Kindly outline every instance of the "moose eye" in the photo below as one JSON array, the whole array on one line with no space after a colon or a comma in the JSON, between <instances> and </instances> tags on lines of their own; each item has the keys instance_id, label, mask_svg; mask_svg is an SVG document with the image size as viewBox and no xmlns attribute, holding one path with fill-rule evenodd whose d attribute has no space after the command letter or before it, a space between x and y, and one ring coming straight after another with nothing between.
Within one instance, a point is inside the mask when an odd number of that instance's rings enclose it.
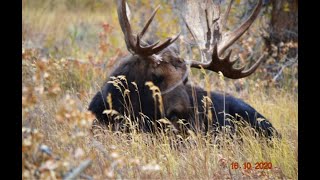
<instances>
[{"instance_id":1,"label":"moose eye","mask_svg":"<svg viewBox=\"0 0 320 180\"><path fill-rule=\"evenodd\" d=\"M154 83L157 85L163 82L164 78L163 76L159 75L152 74L152 78Z\"/></svg>"}]
</instances>

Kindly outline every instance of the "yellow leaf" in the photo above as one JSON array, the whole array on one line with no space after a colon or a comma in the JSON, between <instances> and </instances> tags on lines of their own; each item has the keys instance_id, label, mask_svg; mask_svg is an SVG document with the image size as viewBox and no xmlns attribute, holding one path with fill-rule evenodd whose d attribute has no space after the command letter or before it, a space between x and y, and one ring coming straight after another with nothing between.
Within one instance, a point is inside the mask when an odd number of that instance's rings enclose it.
<instances>
[{"instance_id":1,"label":"yellow leaf","mask_svg":"<svg viewBox=\"0 0 320 180\"><path fill-rule=\"evenodd\" d=\"M289 3L287 2L285 2L283 7L283 11L288 12L290 12Z\"/></svg>"}]
</instances>

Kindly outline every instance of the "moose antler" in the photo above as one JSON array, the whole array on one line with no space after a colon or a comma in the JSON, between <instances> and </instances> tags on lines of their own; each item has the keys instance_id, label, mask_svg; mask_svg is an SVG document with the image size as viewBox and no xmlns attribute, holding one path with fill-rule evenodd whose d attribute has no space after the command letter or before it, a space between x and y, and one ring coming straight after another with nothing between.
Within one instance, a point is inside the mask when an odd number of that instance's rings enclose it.
<instances>
[{"instance_id":1,"label":"moose antler","mask_svg":"<svg viewBox=\"0 0 320 180\"><path fill-rule=\"evenodd\" d=\"M127 48L132 54L136 54L144 57L154 55L152 54L157 54L177 40L180 34L180 33L173 38L169 38L164 42L160 44L159 45L160 40L155 43L150 45L146 45L146 43L141 42L141 39L147 30L154 17L156 13L159 8L159 6L155 9L151 16L143 28L142 31L135 36L132 31L127 15L126 6L126 0L118 0L117 3L117 9L119 22L124 35Z\"/></svg>"},{"instance_id":2,"label":"moose antler","mask_svg":"<svg viewBox=\"0 0 320 180\"><path fill-rule=\"evenodd\" d=\"M217 46L216 44L213 48L212 59L209 63L205 63L197 61L192 61L191 66L192 67L196 68L200 68L201 66L205 69L207 69L216 72L222 72L224 76L233 79L238 79L249 76L250 75L256 70L262 61L263 57L263 56L259 58L259 59L252 67L247 70L243 71L245 67L242 67L237 69L232 67L236 62L238 60L231 61L230 58L232 51L233 50L230 50L227 56L221 59L218 55Z\"/></svg>"},{"instance_id":3,"label":"moose antler","mask_svg":"<svg viewBox=\"0 0 320 180\"><path fill-rule=\"evenodd\" d=\"M185 16L184 20L192 36L195 40L200 48L201 53L205 54L208 59L210 55L211 61L209 62L191 61L191 67L198 68L201 66L205 69L217 72L221 71L225 77L236 79L246 77L252 74L258 67L263 60L263 56L250 68L244 71L244 67L237 69L232 67L235 62L230 60L232 50L223 58L220 57L229 47L245 33L257 17L261 9L262 5L262 0L259 1L252 13L246 21L235 30L231 32L222 33L222 31L226 23L233 0L231 0L226 12L224 16L220 19L220 10L218 6L214 4L210 1L205 0L202 6L199 10L204 10L205 16L205 21L201 22L206 22L206 26L204 29L203 24L199 27L193 25L194 22L199 22L199 19L192 19L192 17L186 13L181 15ZM200 37L196 32L200 29L204 30L203 37ZM211 9L214 13L213 15L209 13ZM200 40L200 38L204 38L206 42ZM191 0L187 0L192 4ZM189 7L188 6L189 10L193 8Z\"/></svg>"}]
</instances>

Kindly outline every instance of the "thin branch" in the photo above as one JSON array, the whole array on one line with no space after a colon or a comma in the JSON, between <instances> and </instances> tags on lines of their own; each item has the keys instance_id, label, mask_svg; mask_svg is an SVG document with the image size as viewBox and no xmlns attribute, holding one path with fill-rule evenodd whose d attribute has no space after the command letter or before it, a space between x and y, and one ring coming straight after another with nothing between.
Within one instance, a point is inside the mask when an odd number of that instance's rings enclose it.
<instances>
[{"instance_id":1,"label":"thin branch","mask_svg":"<svg viewBox=\"0 0 320 180\"><path fill-rule=\"evenodd\" d=\"M85 169L89 167L89 166L92 162L92 160L90 159L88 159L86 160L81 163L80 164L77 168L73 169L73 171L69 173L65 176L66 177L62 179L66 180L73 180L73 179L75 180Z\"/></svg>"},{"instance_id":2,"label":"thin branch","mask_svg":"<svg viewBox=\"0 0 320 180\"><path fill-rule=\"evenodd\" d=\"M279 72L273 77L273 81L276 81L282 73L285 68L289 66L291 66L296 63L298 62L298 56L297 54L295 58L285 58L289 60L284 64L282 66Z\"/></svg>"},{"instance_id":3,"label":"thin branch","mask_svg":"<svg viewBox=\"0 0 320 180\"><path fill-rule=\"evenodd\" d=\"M231 0L228 6L224 16L223 15L223 19L221 21L221 31L223 31L227 22L231 8L232 4L233 4L234 0Z\"/></svg>"}]
</instances>

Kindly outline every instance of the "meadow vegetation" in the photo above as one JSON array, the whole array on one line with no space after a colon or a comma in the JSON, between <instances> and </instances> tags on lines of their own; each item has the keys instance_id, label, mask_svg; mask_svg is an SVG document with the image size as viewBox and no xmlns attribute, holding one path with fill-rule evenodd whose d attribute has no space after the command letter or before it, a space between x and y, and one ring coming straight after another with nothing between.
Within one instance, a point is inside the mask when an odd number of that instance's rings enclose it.
<instances>
[{"instance_id":1,"label":"meadow vegetation","mask_svg":"<svg viewBox=\"0 0 320 180\"><path fill-rule=\"evenodd\" d=\"M243 129L241 142L222 135L215 138L198 133L191 132L184 138L163 132L154 135L135 131L128 133L115 132L98 128L91 130L94 116L87 111L88 105L95 93L99 90L117 62L118 58L128 54L118 20L114 1L65 0L53 1L30 1L22 0L22 38L22 151L22 170L23 179L59 179L69 176L84 162L90 163L80 175L80 179L249 179L297 179L298 170L298 90L297 59L288 59L286 55L288 48L297 47L297 42L284 43L280 50L276 47L256 73L248 78L237 80L222 79L216 73L193 70L189 73L191 83L216 91L229 93L244 100L269 119L283 137L267 143L254 138L251 131ZM172 2L167 0L139 0L130 4L134 29L139 29L147 16L158 3L162 6L152 26L151 36L161 39L174 34L180 30L178 18L171 6ZM265 12L264 16L259 18L248 32L233 46L240 59L240 63L252 62L265 52L262 35L266 33L264 29L268 25L269 12ZM235 26L246 12L246 1L237 1L231 12L235 15L230 21L230 26ZM192 53L186 51L188 36L179 41L181 48L181 56L190 56L200 58L196 48L192 49ZM257 162L272 162L272 169L254 169ZM252 169L232 169L231 164L238 163L241 167L248 162L252 164Z\"/></svg>"}]
</instances>

